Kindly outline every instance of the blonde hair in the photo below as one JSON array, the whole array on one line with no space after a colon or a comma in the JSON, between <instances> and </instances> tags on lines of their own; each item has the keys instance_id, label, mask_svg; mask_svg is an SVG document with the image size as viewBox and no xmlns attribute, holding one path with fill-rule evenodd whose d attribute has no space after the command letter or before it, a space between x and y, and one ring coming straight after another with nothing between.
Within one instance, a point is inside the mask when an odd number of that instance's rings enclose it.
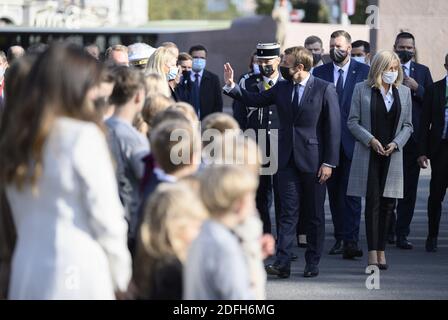
<instances>
[{"instance_id":1,"label":"blonde hair","mask_svg":"<svg viewBox=\"0 0 448 320\"><path fill-rule=\"evenodd\" d=\"M171 99L160 93L150 93L146 98L144 106L141 113L144 120L148 126L148 134L153 127L153 122L152 124L154 118L158 113L162 112L168 108L174 101Z\"/></svg>"},{"instance_id":2,"label":"blonde hair","mask_svg":"<svg viewBox=\"0 0 448 320\"><path fill-rule=\"evenodd\" d=\"M133 123L132 122L133 127L146 136L148 134L149 128L148 124L144 121L143 117L141 112L138 112L134 118Z\"/></svg>"},{"instance_id":3,"label":"blonde hair","mask_svg":"<svg viewBox=\"0 0 448 320\"><path fill-rule=\"evenodd\" d=\"M136 257L134 267L134 281L138 288L139 292L139 296L143 297L148 292L149 282L149 278L157 262L176 257L182 262L184 262L187 254L188 244L181 238L186 229L190 228L193 221L202 222L208 217L208 213L196 192L192 191L183 181L171 184L165 183L159 185L155 191L150 197L144 211L144 215L142 223L139 230Z\"/></svg>"},{"instance_id":4,"label":"blonde hair","mask_svg":"<svg viewBox=\"0 0 448 320\"><path fill-rule=\"evenodd\" d=\"M171 92L168 83L164 77L157 73L146 73L145 75L145 79L147 90L147 95L154 94L161 94L165 96L170 98L171 96Z\"/></svg>"},{"instance_id":5,"label":"blonde hair","mask_svg":"<svg viewBox=\"0 0 448 320\"><path fill-rule=\"evenodd\" d=\"M226 135L235 136L240 133L240 129L239 125L235 119L229 115L225 113L221 112L217 112L209 115L204 118L201 123L201 127L202 133L204 137L208 137L209 134L213 134L213 142L216 138L220 140L216 142L223 142ZM204 140L203 143L204 147L208 146L212 141L208 140ZM206 133L209 130L213 130L218 131L214 133L210 131ZM220 132L221 136L215 136Z\"/></svg>"},{"instance_id":6,"label":"blonde hair","mask_svg":"<svg viewBox=\"0 0 448 320\"><path fill-rule=\"evenodd\" d=\"M251 138L242 134L236 134L231 131L226 131L217 143L218 145L215 156L215 164L233 165L242 166L248 171L254 174L258 179L261 162L262 157L260 149L255 141Z\"/></svg>"},{"instance_id":7,"label":"blonde hair","mask_svg":"<svg viewBox=\"0 0 448 320\"><path fill-rule=\"evenodd\" d=\"M206 168L200 175L201 184L200 189L201 198L205 206L208 210L211 216L219 217L228 213L231 212L236 202L244 198L249 192L255 192L258 186L258 180L255 175L248 171L243 166L223 165L216 165Z\"/></svg>"},{"instance_id":8,"label":"blonde hair","mask_svg":"<svg viewBox=\"0 0 448 320\"><path fill-rule=\"evenodd\" d=\"M146 70L147 73L156 73L164 77L166 76L165 72L163 70L163 66L168 64L168 62L172 59L176 60L177 63L177 56L173 53L171 49L166 47L159 47L151 56L149 59Z\"/></svg>"},{"instance_id":9,"label":"blonde hair","mask_svg":"<svg viewBox=\"0 0 448 320\"><path fill-rule=\"evenodd\" d=\"M393 85L397 87L402 84L403 78L403 72L401 66L400 60L398 56L395 52L388 50L384 50L377 53L374 57L372 61L370 69L367 80L367 84L371 87L381 88L382 84L382 78L383 72L388 71L393 62L397 62L399 67L398 68L398 76L396 80Z\"/></svg>"},{"instance_id":10,"label":"blonde hair","mask_svg":"<svg viewBox=\"0 0 448 320\"><path fill-rule=\"evenodd\" d=\"M152 130L150 137L151 150L158 165L168 174L175 172L183 168L196 164L200 161L200 139L199 134L187 121L175 120L169 120L161 123ZM175 157L178 157L179 163L172 158L174 152Z\"/></svg>"},{"instance_id":11,"label":"blonde hair","mask_svg":"<svg viewBox=\"0 0 448 320\"><path fill-rule=\"evenodd\" d=\"M225 113L221 112L217 112L209 115L205 117L202 121L202 130L204 131L208 129L216 129L223 134L226 130L239 130L240 127L237 121L231 116Z\"/></svg>"},{"instance_id":12,"label":"blonde hair","mask_svg":"<svg viewBox=\"0 0 448 320\"><path fill-rule=\"evenodd\" d=\"M193 106L188 103L184 102L176 102L169 108L172 108L181 111L186 117L190 122L198 127L199 119Z\"/></svg>"}]
</instances>

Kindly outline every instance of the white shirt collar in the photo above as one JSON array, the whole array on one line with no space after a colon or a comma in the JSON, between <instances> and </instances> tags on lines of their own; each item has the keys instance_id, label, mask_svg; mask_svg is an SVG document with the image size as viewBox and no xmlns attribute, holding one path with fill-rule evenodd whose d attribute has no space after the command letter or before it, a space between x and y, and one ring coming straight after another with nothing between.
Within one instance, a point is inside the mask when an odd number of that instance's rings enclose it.
<instances>
[{"instance_id":1,"label":"white shirt collar","mask_svg":"<svg viewBox=\"0 0 448 320\"><path fill-rule=\"evenodd\" d=\"M302 87L305 87L311 76L310 72L307 77L299 83Z\"/></svg>"},{"instance_id":2,"label":"white shirt collar","mask_svg":"<svg viewBox=\"0 0 448 320\"><path fill-rule=\"evenodd\" d=\"M177 181L177 178L174 176L166 173L160 168L154 168L154 173L160 181L165 182L169 182L173 183Z\"/></svg>"},{"instance_id":3,"label":"white shirt collar","mask_svg":"<svg viewBox=\"0 0 448 320\"><path fill-rule=\"evenodd\" d=\"M344 75L345 75L349 72L348 71L351 61L351 59L349 59L349 61L342 67L337 66L333 61L333 63L335 72L339 72L340 68L341 69L344 71Z\"/></svg>"},{"instance_id":4,"label":"white shirt collar","mask_svg":"<svg viewBox=\"0 0 448 320\"><path fill-rule=\"evenodd\" d=\"M192 70L190 76L192 81L195 81L195 76L196 72ZM199 80L202 79L204 71L204 69L199 72L196 73L199 75Z\"/></svg>"},{"instance_id":5,"label":"white shirt collar","mask_svg":"<svg viewBox=\"0 0 448 320\"><path fill-rule=\"evenodd\" d=\"M279 76L275 77L277 78L272 79L265 76L263 76L263 79L265 83L269 83L271 80L274 84L274 85L276 84L279 78Z\"/></svg>"},{"instance_id":6,"label":"white shirt collar","mask_svg":"<svg viewBox=\"0 0 448 320\"><path fill-rule=\"evenodd\" d=\"M406 69L409 73L410 71L411 60L410 59L407 63L401 65L405 67L406 67Z\"/></svg>"},{"instance_id":7,"label":"white shirt collar","mask_svg":"<svg viewBox=\"0 0 448 320\"><path fill-rule=\"evenodd\" d=\"M382 85L380 88L381 92L383 96L393 96L393 92L392 85L390 85L389 88L388 92L386 93L384 88Z\"/></svg>"}]
</instances>

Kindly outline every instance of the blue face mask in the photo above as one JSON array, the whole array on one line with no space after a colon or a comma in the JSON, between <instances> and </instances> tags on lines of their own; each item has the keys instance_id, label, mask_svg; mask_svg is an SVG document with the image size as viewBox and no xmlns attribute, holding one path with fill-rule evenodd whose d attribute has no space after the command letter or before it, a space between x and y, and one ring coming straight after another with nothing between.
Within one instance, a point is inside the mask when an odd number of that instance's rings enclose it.
<instances>
[{"instance_id":1,"label":"blue face mask","mask_svg":"<svg viewBox=\"0 0 448 320\"><path fill-rule=\"evenodd\" d=\"M169 71L167 75L167 80L170 81L176 79L178 72L178 67L176 66L172 66Z\"/></svg>"},{"instance_id":2,"label":"blue face mask","mask_svg":"<svg viewBox=\"0 0 448 320\"><path fill-rule=\"evenodd\" d=\"M192 66L192 70L195 72L199 72L205 69L206 63L206 59L198 58L194 58L193 61Z\"/></svg>"}]
</instances>

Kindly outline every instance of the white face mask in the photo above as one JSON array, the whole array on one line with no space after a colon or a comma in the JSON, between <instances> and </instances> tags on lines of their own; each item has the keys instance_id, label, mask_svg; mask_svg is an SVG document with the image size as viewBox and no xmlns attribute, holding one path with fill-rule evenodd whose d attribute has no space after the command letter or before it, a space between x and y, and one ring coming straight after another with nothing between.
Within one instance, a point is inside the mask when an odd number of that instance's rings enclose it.
<instances>
[{"instance_id":1,"label":"white face mask","mask_svg":"<svg viewBox=\"0 0 448 320\"><path fill-rule=\"evenodd\" d=\"M0 67L0 79L3 79L5 72L5 68L1 66Z\"/></svg>"},{"instance_id":2,"label":"white face mask","mask_svg":"<svg viewBox=\"0 0 448 320\"><path fill-rule=\"evenodd\" d=\"M383 72L382 79L386 84L393 84L396 80L398 76L398 71L394 71L396 72Z\"/></svg>"},{"instance_id":3,"label":"white face mask","mask_svg":"<svg viewBox=\"0 0 448 320\"><path fill-rule=\"evenodd\" d=\"M360 63L367 64L366 61L365 57L352 57L350 58Z\"/></svg>"}]
</instances>

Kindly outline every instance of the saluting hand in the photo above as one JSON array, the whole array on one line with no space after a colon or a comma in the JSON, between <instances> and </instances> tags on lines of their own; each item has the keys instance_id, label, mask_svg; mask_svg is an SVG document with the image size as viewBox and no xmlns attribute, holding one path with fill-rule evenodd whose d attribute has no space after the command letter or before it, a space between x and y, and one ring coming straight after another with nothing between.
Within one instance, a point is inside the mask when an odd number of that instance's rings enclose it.
<instances>
[{"instance_id":1,"label":"saluting hand","mask_svg":"<svg viewBox=\"0 0 448 320\"><path fill-rule=\"evenodd\" d=\"M224 65L224 80L227 86L232 86L234 82L233 77L234 79L234 72L229 62Z\"/></svg>"}]
</instances>

